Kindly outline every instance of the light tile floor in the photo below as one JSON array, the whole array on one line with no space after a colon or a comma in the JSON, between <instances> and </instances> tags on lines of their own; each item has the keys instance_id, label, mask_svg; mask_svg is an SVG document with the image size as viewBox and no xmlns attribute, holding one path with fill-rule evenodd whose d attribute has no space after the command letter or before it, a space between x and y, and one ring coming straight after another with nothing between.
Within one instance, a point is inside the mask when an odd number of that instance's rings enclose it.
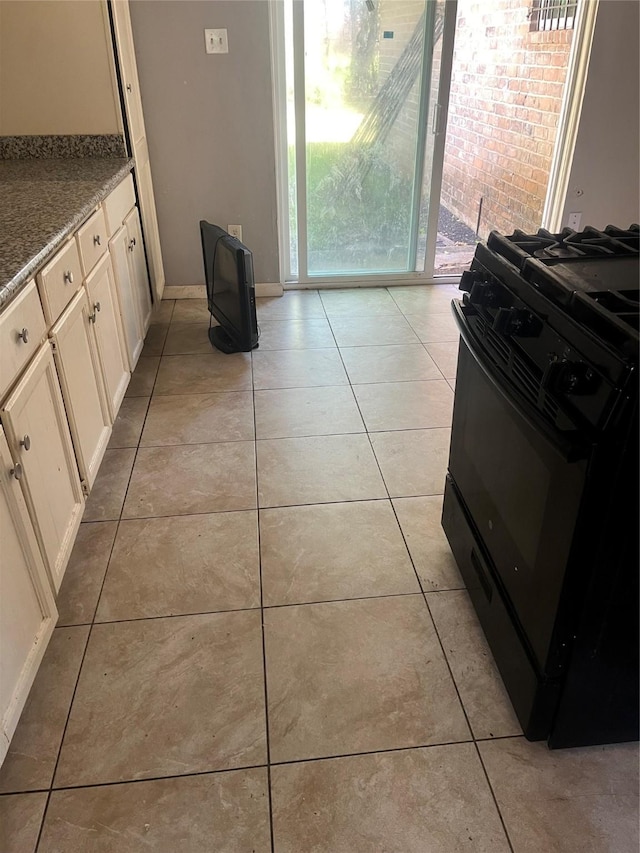
<instances>
[{"instance_id":1,"label":"light tile floor","mask_svg":"<svg viewBox=\"0 0 640 853\"><path fill-rule=\"evenodd\" d=\"M150 331L86 512L59 598L60 619L0 775L0 852L5 853L139 853L245 853L502 853L631 853L637 851L637 747L628 745L553 752L523 739L441 529L440 518L455 376L457 334L448 309L454 290L444 287L285 293L284 298L260 300L261 347L252 354L221 355L207 343L205 301L162 302Z\"/></svg>"}]
</instances>

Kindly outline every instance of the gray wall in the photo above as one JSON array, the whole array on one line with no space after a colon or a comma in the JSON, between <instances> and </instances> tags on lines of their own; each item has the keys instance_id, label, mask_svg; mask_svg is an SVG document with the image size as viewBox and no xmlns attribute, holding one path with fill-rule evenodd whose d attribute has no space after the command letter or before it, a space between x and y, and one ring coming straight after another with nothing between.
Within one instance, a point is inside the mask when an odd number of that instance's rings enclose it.
<instances>
[{"instance_id":1,"label":"gray wall","mask_svg":"<svg viewBox=\"0 0 640 853\"><path fill-rule=\"evenodd\" d=\"M640 5L637 0L600 0L580 122L562 222L566 225L568 214L573 211L582 211L582 224L601 228L611 223L624 227L639 220L640 98L639 49Z\"/></svg>"},{"instance_id":2,"label":"gray wall","mask_svg":"<svg viewBox=\"0 0 640 853\"><path fill-rule=\"evenodd\" d=\"M277 240L275 162L269 36L268 3L258 0L132 0L130 8L167 285L199 284L204 282L198 222L202 218L223 226L232 223L243 226L243 241L253 250L256 282L279 281ZM228 28L229 55L209 55L205 54L204 28Z\"/></svg>"}]
</instances>

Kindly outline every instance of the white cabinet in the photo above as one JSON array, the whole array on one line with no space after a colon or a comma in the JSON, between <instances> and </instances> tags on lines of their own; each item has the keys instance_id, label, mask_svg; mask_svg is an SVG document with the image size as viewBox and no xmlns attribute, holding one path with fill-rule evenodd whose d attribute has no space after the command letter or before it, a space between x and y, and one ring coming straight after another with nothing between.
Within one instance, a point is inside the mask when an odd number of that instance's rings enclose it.
<instances>
[{"instance_id":1,"label":"white cabinet","mask_svg":"<svg viewBox=\"0 0 640 853\"><path fill-rule=\"evenodd\" d=\"M134 207L126 217L124 223L127 232L130 269L139 320L143 337L145 336L149 326L152 308L144 246L138 209Z\"/></svg>"},{"instance_id":2,"label":"white cabinet","mask_svg":"<svg viewBox=\"0 0 640 853\"><path fill-rule=\"evenodd\" d=\"M137 299L130 267L129 254L129 240L127 229L123 226L116 231L109 243L109 250L112 262L118 300L123 329L129 368L133 371L140 355L144 341L141 324L138 318Z\"/></svg>"},{"instance_id":3,"label":"white cabinet","mask_svg":"<svg viewBox=\"0 0 640 853\"><path fill-rule=\"evenodd\" d=\"M11 457L4 433L0 427L0 540L1 544L0 583L0 764L4 757L57 618L57 611L33 529L17 477L21 477L21 469Z\"/></svg>"},{"instance_id":4,"label":"white cabinet","mask_svg":"<svg viewBox=\"0 0 640 853\"><path fill-rule=\"evenodd\" d=\"M155 300L161 301L165 280L159 237L155 203L144 120L142 108L128 0L112 0L111 5L116 56L122 81L123 102L135 161L136 183L138 188L149 266Z\"/></svg>"},{"instance_id":5,"label":"white cabinet","mask_svg":"<svg viewBox=\"0 0 640 853\"><path fill-rule=\"evenodd\" d=\"M111 427L102 380L93 325L98 315L90 308L85 290L81 289L51 330L50 335L54 345L54 355L81 477L88 491L93 484L111 433Z\"/></svg>"},{"instance_id":6,"label":"white cabinet","mask_svg":"<svg viewBox=\"0 0 640 853\"><path fill-rule=\"evenodd\" d=\"M130 378L127 355L124 346L124 337L118 305L110 257L106 254L85 282L91 308L95 316L94 328L102 376L104 383L110 418L114 422Z\"/></svg>"},{"instance_id":7,"label":"white cabinet","mask_svg":"<svg viewBox=\"0 0 640 853\"><path fill-rule=\"evenodd\" d=\"M103 204L108 231L112 236L109 242L109 250L111 257L129 367L132 372L137 362L151 318L152 306L146 260L139 213L136 207L132 180L128 178L112 192Z\"/></svg>"},{"instance_id":8,"label":"white cabinet","mask_svg":"<svg viewBox=\"0 0 640 853\"><path fill-rule=\"evenodd\" d=\"M21 465L22 477L20 482L34 527L42 555L54 589L58 590L67 564L84 509L84 500L65 411L50 344L45 342L4 404L2 411L2 418L13 459Z\"/></svg>"}]
</instances>

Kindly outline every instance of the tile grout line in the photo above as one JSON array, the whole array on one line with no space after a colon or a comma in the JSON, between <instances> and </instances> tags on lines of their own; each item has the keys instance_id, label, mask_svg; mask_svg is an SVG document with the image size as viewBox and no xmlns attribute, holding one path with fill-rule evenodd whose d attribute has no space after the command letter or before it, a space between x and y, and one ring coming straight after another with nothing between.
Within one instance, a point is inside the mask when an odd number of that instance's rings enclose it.
<instances>
[{"instance_id":1,"label":"tile grout line","mask_svg":"<svg viewBox=\"0 0 640 853\"><path fill-rule=\"evenodd\" d=\"M271 757L269 731L269 717L267 671L266 646L264 616L264 602L260 518L259 481L258 461L257 430L254 380L253 375L253 350L250 354L252 399L253 407L255 478L256 502L256 517L260 598L260 614L262 649L265 726L267 770L267 787L269 818L269 826L271 853L275 853L272 786L271 773Z\"/></svg>"},{"instance_id":2,"label":"tile grout line","mask_svg":"<svg viewBox=\"0 0 640 853\"><path fill-rule=\"evenodd\" d=\"M479 760L493 801L508 845L511 853L515 853L512 843L506 828L505 822L498 804L496 796L492 786L478 747L478 740L476 737L466 709L461 697L460 692L444 647L442 639L429 605L427 594L423 591L423 597L430 617L433 624L435 633L445 661L463 713L471 735L472 742Z\"/></svg>"},{"instance_id":3,"label":"tile grout line","mask_svg":"<svg viewBox=\"0 0 640 853\"><path fill-rule=\"evenodd\" d=\"M90 622L69 623L58 627L64 628L87 627L93 625L108 625L165 619L177 619L181 618L216 615L220 614L280 609L286 607L304 607L322 604L328 604L343 603L355 601L367 601L385 598L391 598L404 597L423 594L420 589L412 592L388 593L309 601L289 602L265 605L258 605L254 607L242 607L214 610L181 612L177 613L163 613L151 616L144 616L115 619L101 620ZM461 591L465 589L461 587L453 587L439 590L436 592L448 592Z\"/></svg>"},{"instance_id":4,"label":"tile grout line","mask_svg":"<svg viewBox=\"0 0 640 853\"><path fill-rule=\"evenodd\" d=\"M111 787L175 779L186 779L194 777L241 772L252 770L267 769L267 765L263 764L233 766L215 769L197 770L179 774L173 774L132 779L113 780L73 785L61 785L51 789L51 793L62 791L75 791L87 789ZM290 759L272 762L271 767L282 767L347 758L409 751L418 749L422 750L473 743L471 739L466 740L446 741L435 743L421 743L412 745L389 747L371 750L323 755L297 759ZM50 789L39 788L0 793L0 798L40 793L49 793ZM510 740L521 739L523 735L506 735L493 738L484 738L478 739L479 744L500 740Z\"/></svg>"},{"instance_id":5,"label":"tile grout line","mask_svg":"<svg viewBox=\"0 0 640 853\"><path fill-rule=\"evenodd\" d=\"M427 596L406 540L402 527L398 518L393 500L390 499L390 502L416 575L429 616L433 625L435 633L461 708L471 735L473 744L479 759L493 801L510 851L514 853L514 849L510 838L492 786L478 746L478 740L475 735L469 719L467 711L460 695L459 689L448 658L446 654L442 640L430 607ZM440 371L447 382L442 371ZM423 342L426 351L426 346Z\"/></svg>"},{"instance_id":6,"label":"tile grout line","mask_svg":"<svg viewBox=\"0 0 640 853\"><path fill-rule=\"evenodd\" d=\"M74 687L59 745L51 779L49 790L42 816L34 853L38 853L41 840L53 791L53 787L60 760L65 738L69 723L79 683L95 623L96 616L118 533L122 519L122 515L138 452L141 438L151 402L162 356L160 356L158 364L149 396L149 400L138 442L134 456L117 522L115 534L109 553L109 557L92 618Z\"/></svg>"}]
</instances>

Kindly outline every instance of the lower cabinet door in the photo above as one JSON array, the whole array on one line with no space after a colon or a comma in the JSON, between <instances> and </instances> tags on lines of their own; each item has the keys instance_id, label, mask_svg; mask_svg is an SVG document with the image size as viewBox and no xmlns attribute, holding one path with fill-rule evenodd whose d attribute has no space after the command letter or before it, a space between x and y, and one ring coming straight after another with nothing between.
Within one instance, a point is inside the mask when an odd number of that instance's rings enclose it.
<instances>
[{"instance_id":1,"label":"lower cabinet door","mask_svg":"<svg viewBox=\"0 0 640 853\"><path fill-rule=\"evenodd\" d=\"M4 405L1 415L13 459L21 466L15 469L15 475L21 476L20 482L48 573L54 590L58 591L84 510L84 500L65 410L50 343L46 341L36 355L20 381Z\"/></svg>"},{"instance_id":2,"label":"lower cabinet door","mask_svg":"<svg viewBox=\"0 0 640 853\"><path fill-rule=\"evenodd\" d=\"M97 315L90 309L86 293L83 286L49 333L54 346L54 356L66 409L81 477L88 491L92 486L111 434L111 423L106 402L93 326Z\"/></svg>"},{"instance_id":3,"label":"lower cabinet door","mask_svg":"<svg viewBox=\"0 0 640 853\"><path fill-rule=\"evenodd\" d=\"M53 595L19 483L21 468L13 462L3 430L0 428L0 601L0 704L1 730L6 736L0 739L0 764L4 758L36 673L56 622L57 612Z\"/></svg>"},{"instance_id":4,"label":"lower cabinet door","mask_svg":"<svg viewBox=\"0 0 640 853\"><path fill-rule=\"evenodd\" d=\"M148 329L151 316L152 306L148 273L139 214L138 209L134 207L124 220L128 236L128 248L131 273L138 314L144 336Z\"/></svg>"},{"instance_id":5,"label":"lower cabinet door","mask_svg":"<svg viewBox=\"0 0 640 853\"><path fill-rule=\"evenodd\" d=\"M117 230L109 243L109 251L112 262L119 308L123 329L130 371L134 370L142 349L144 340L144 335L141 322L138 316L138 310L131 270L129 244L127 229L123 226Z\"/></svg>"},{"instance_id":6,"label":"lower cabinet door","mask_svg":"<svg viewBox=\"0 0 640 853\"><path fill-rule=\"evenodd\" d=\"M94 325L99 359L109 413L112 423L116 417L130 379L130 375L122 326L117 301L110 257L107 254L85 282L95 322Z\"/></svg>"}]
</instances>

